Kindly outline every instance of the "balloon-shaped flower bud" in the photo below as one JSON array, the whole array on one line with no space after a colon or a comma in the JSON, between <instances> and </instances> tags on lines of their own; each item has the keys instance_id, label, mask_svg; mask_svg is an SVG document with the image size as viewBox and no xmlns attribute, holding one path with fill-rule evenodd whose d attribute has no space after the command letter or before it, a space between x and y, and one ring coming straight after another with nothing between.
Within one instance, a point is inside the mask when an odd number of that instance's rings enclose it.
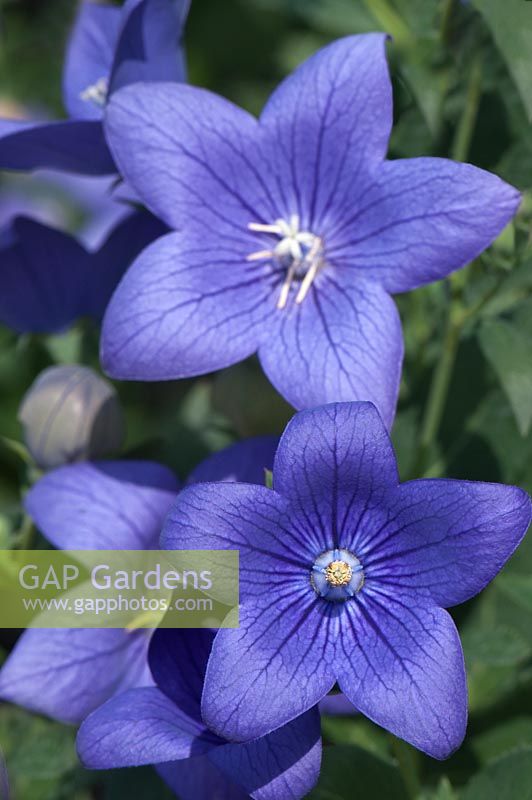
<instances>
[{"instance_id":1,"label":"balloon-shaped flower bud","mask_svg":"<svg viewBox=\"0 0 532 800\"><path fill-rule=\"evenodd\" d=\"M111 384L89 368L78 365L49 367L39 375L24 397L19 410L19 419L23 426L25 443L40 468L53 468L65 463L104 456L118 449L123 441L124 425L122 410L116 393Z\"/></svg>"}]
</instances>

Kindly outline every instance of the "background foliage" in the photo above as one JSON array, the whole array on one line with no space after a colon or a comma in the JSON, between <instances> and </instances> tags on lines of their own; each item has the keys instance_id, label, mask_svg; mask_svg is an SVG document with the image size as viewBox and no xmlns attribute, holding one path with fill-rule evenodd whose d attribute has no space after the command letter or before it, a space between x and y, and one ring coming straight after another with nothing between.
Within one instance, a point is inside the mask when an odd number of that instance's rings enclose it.
<instances>
[{"instance_id":1,"label":"background foliage","mask_svg":"<svg viewBox=\"0 0 532 800\"><path fill-rule=\"evenodd\" d=\"M393 431L402 477L441 476L511 482L532 491L532 1L520 0L193 0L187 35L191 82L208 87L257 113L276 82L305 57L336 36L384 28L394 37L389 49L395 92L395 126L389 155L394 158L427 155L453 157L492 170L525 192L519 216L488 252L450 280L398 298L406 339L406 359L398 417ZM529 538L503 573L481 597L456 610L468 664L471 716L466 743L448 762L439 763L417 753L362 718L324 719L326 748L322 778L311 798L320 800L421 798L425 800L525 800L532 797L532 542ZM179 383L118 385L129 427L124 455L142 455L162 460L184 476L204 455L239 437L281 430L292 412L264 380L254 359L217 375ZM4 705L0 709L0 740L18 800L87 800L91 798L163 798L168 795L150 769L91 775L76 765L73 730ZM22 451L12 442L21 439L16 414L22 395L39 371L50 364L80 361L97 367L98 332L82 323L61 337L18 336L0 327L0 527L0 547L16 547L28 540L19 500L33 475ZM5 107L27 106L53 116L61 114L60 85L62 46L76 8L74 0L5 0L1 6L0 101ZM15 638L7 631L1 640L4 656ZM15 185L18 178L3 176L0 191ZM72 228L82 221L65 209Z\"/></svg>"}]
</instances>

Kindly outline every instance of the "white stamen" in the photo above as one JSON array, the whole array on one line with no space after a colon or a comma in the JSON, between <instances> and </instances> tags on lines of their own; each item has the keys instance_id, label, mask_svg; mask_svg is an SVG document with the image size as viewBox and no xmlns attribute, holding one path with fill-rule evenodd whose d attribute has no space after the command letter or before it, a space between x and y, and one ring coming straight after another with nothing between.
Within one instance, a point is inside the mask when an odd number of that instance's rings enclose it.
<instances>
[{"instance_id":1,"label":"white stamen","mask_svg":"<svg viewBox=\"0 0 532 800\"><path fill-rule=\"evenodd\" d=\"M247 256L246 259L248 262L261 260L270 259L274 257L274 252L270 250L264 250L262 251L258 251Z\"/></svg>"},{"instance_id":2,"label":"white stamen","mask_svg":"<svg viewBox=\"0 0 532 800\"><path fill-rule=\"evenodd\" d=\"M257 223L251 223L247 226L250 230L258 232L270 233L279 235L282 234L282 231L278 225L268 225Z\"/></svg>"},{"instance_id":3,"label":"white stamen","mask_svg":"<svg viewBox=\"0 0 532 800\"><path fill-rule=\"evenodd\" d=\"M108 88L108 83L107 78L102 77L93 84L88 86L79 95L81 99L87 102L89 101L99 106L104 106L107 98Z\"/></svg>"},{"instance_id":4,"label":"white stamen","mask_svg":"<svg viewBox=\"0 0 532 800\"><path fill-rule=\"evenodd\" d=\"M289 220L277 219L274 224L250 223L247 228L254 232L278 236L280 240L273 250L259 250L247 256L247 261L269 260L275 258L287 269L276 308L282 309L286 306L292 285L296 279L302 279L297 293L295 302L299 304L305 299L323 264L323 244L322 239L309 231L300 231L300 217L295 214L290 216Z\"/></svg>"},{"instance_id":5,"label":"white stamen","mask_svg":"<svg viewBox=\"0 0 532 800\"><path fill-rule=\"evenodd\" d=\"M318 255L321 248L321 239L316 239L308 254L307 259L311 266L305 275L296 297L296 304L301 304L308 292L312 284L315 279L321 265L321 261L318 259Z\"/></svg>"},{"instance_id":6,"label":"white stamen","mask_svg":"<svg viewBox=\"0 0 532 800\"><path fill-rule=\"evenodd\" d=\"M300 262L294 260L291 265L288 271L281 289L281 293L277 305L277 309L283 309L286 305L288 298L290 289Z\"/></svg>"}]
</instances>

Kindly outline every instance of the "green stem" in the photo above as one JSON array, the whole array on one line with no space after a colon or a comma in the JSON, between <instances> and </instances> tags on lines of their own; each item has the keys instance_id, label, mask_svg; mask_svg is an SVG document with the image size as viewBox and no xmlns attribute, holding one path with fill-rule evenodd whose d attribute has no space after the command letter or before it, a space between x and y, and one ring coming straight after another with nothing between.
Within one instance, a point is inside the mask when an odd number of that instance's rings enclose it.
<instances>
[{"instance_id":1,"label":"green stem","mask_svg":"<svg viewBox=\"0 0 532 800\"><path fill-rule=\"evenodd\" d=\"M453 320L449 314L443 345L443 355L435 371L430 390L422 427L420 442L420 449L414 477L418 477L427 472L431 477L435 477L433 468L427 470L427 456L430 455L431 446L437 435L440 425L461 335L465 325L474 321L488 304L497 294L500 287L504 282L505 276L501 276L489 291L473 306L464 310ZM445 455L445 462L455 459L471 437L471 433L466 433L462 439L455 442Z\"/></svg>"},{"instance_id":2,"label":"green stem","mask_svg":"<svg viewBox=\"0 0 532 800\"><path fill-rule=\"evenodd\" d=\"M399 46L405 45L412 41L412 35L408 27L400 16L387 0L362 0L370 12L384 31L390 34Z\"/></svg>"},{"instance_id":3,"label":"green stem","mask_svg":"<svg viewBox=\"0 0 532 800\"><path fill-rule=\"evenodd\" d=\"M427 466L427 457L438 435L444 411L462 330L470 315L461 311L457 314L454 305L454 299L451 295L441 355L433 376L421 429L418 458L416 464L416 473L423 474ZM466 106L458 127L451 154L456 161L463 161L467 159L477 118L482 88L482 59L478 55L474 61L469 81ZM452 285L453 278L449 281Z\"/></svg>"},{"instance_id":4,"label":"green stem","mask_svg":"<svg viewBox=\"0 0 532 800\"><path fill-rule=\"evenodd\" d=\"M451 151L452 158L457 161L466 161L469 153L472 139L477 119L482 91L482 58L479 54L474 60L471 71L468 85L466 103L463 115L458 126Z\"/></svg>"},{"instance_id":5,"label":"green stem","mask_svg":"<svg viewBox=\"0 0 532 800\"><path fill-rule=\"evenodd\" d=\"M452 28L451 25L455 2L455 0L444 0L443 10L441 19L440 30L440 38L443 44L445 45L449 43Z\"/></svg>"},{"instance_id":6,"label":"green stem","mask_svg":"<svg viewBox=\"0 0 532 800\"><path fill-rule=\"evenodd\" d=\"M426 468L427 458L437 437L441 423L449 390L453 369L456 358L463 322L463 317L457 320L453 314L453 308L451 299L446 325L441 357L435 369L430 388L421 429L418 458L416 464L416 476L420 478Z\"/></svg>"},{"instance_id":7,"label":"green stem","mask_svg":"<svg viewBox=\"0 0 532 800\"><path fill-rule=\"evenodd\" d=\"M421 785L418 773L418 760L416 751L405 742L397 737L390 735L393 752L397 760L399 768L408 796L412 800L416 800L421 791Z\"/></svg>"},{"instance_id":8,"label":"green stem","mask_svg":"<svg viewBox=\"0 0 532 800\"><path fill-rule=\"evenodd\" d=\"M23 518L22 523L16 535L14 543L17 550L27 550L32 549L34 541L35 530L32 519L27 515L25 514Z\"/></svg>"}]
</instances>

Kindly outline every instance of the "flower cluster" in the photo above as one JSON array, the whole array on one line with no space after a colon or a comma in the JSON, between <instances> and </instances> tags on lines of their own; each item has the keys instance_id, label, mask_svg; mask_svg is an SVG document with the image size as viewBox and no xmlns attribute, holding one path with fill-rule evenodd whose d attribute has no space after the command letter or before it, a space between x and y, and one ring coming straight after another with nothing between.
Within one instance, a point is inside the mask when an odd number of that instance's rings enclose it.
<instances>
[{"instance_id":1,"label":"flower cluster","mask_svg":"<svg viewBox=\"0 0 532 800\"><path fill-rule=\"evenodd\" d=\"M102 326L100 361L110 378L152 381L198 377L230 366L256 353L271 384L297 411L282 435L244 440L201 462L182 488L171 469L149 460L98 460L122 440L122 421L114 390L86 368L66 367L44 374L28 393L20 415L34 464L46 469L25 496L25 511L53 547L60 549L239 550L239 627L218 630L27 630L0 671L0 697L79 728L78 749L82 764L91 769L152 765L181 800L296 800L307 795L319 779L321 754L320 713L361 714L435 759L445 759L462 744L467 724L467 685L461 642L448 609L474 597L496 576L523 539L532 517L531 501L523 490L503 484L436 479L400 481L389 432L394 421L402 369L403 335L393 296L441 279L470 262L490 245L516 213L521 195L495 175L471 165L438 158L386 159L392 124L392 88L386 58L386 34L372 33L341 38L317 52L276 88L258 119L208 90L186 85L182 39L187 0L127 0L121 8L84 0L68 46L62 87L69 119L60 121L5 120L0 123L0 169L49 168L88 175L113 175L123 186L103 189L121 209L118 224L90 244L17 210L0 229L0 320L18 333L56 333L85 317ZM95 441L96 418L105 406L110 414Z\"/></svg>"}]
</instances>

